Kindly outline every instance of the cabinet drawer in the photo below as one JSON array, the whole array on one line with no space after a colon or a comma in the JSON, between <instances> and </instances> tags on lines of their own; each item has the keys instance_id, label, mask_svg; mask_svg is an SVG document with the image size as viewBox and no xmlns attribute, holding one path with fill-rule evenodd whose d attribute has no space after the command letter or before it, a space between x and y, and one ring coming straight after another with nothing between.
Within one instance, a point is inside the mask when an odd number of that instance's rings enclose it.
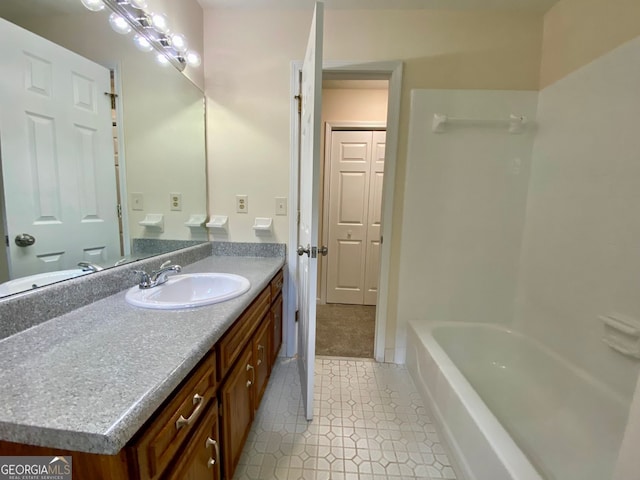
<instances>
[{"instance_id":1,"label":"cabinet drawer","mask_svg":"<svg viewBox=\"0 0 640 480\"><path fill-rule=\"evenodd\" d=\"M280 270L275 276L270 283L271 295L271 299L275 299L282 290L284 279L283 270Z\"/></svg>"},{"instance_id":2,"label":"cabinet drawer","mask_svg":"<svg viewBox=\"0 0 640 480\"><path fill-rule=\"evenodd\" d=\"M215 352L211 351L189 377L189 378L160 410L138 439L133 445L133 455L137 458L141 480L154 479L159 477L185 441L197 427L198 422L215 399L216 381L216 359Z\"/></svg>"},{"instance_id":3,"label":"cabinet drawer","mask_svg":"<svg viewBox=\"0 0 640 480\"><path fill-rule=\"evenodd\" d=\"M260 322L264 315L269 311L271 298L269 286L267 287L233 325L220 341L218 345L219 379L223 379L227 372L241 352Z\"/></svg>"},{"instance_id":4,"label":"cabinet drawer","mask_svg":"<svg viewBox=\"0 0 640 480\"><path fill-rule=\"evenodd\" d=\"M190 441L169 468L162 477L163 480L185 480L189 479L210 480L220 480L220 469L221 461L218 428L218 411L217 402L215 398L212 406L207 412Z\"/></svg>"}]
</instances>

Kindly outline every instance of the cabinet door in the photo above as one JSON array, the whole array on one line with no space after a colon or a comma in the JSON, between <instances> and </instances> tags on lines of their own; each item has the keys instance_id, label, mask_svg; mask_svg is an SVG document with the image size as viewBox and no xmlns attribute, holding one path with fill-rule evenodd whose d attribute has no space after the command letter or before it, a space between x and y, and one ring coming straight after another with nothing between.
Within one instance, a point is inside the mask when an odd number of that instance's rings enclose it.
<instances>
[{"instance_id":1,"label":"cabinet door","mask_svg":"<svg viewBox=\"0 0 640 480\"><path fill-rule=\"evenodd\" d=\"M270 373L271 361L271 348L270 350L271 327L270 316L265 316L261 325L254 336L253 345L253 357L256 369L255 390L255 399L254 410L258 408L266 387Z\"/></svg>"},{"instance_id":2,"label":"cabinet door","mask_svg":"<svg viewBox=\"0 0 640 480\"><path fill-rule=\"evenodd\" d=\"M252 363L252 342L250 342L238 359L220 390L220 399L222 411L221 423L222 433L224 469L225 478L231 479L235 470L254 417L253 387L255 380L255 368Z\"/></svg>"},{"instance_id":3,"label":"cabinet door","mask_svg":"<svg viewBox=\"0 0 640 480\"><path fill-rule=\"evenodd\" d=\"M175 466L167 471L163 478L167 480L221 480L220 463L220 449L218 429L218 411L217 402L212 406L192 437L183 450L176 458Z\"/></svg>"},{"instance_id":4,"label":"cabinet door","mask_svg":"<svg viewBox=\"0 0 640 480\"><path fill-rule=\"evenodd\" d=\"M272 323L271 353L271 364L275 363L282 344L282 319L283 299L281 294L274 301L270 312Z\"/></svg>"}]
</instances>

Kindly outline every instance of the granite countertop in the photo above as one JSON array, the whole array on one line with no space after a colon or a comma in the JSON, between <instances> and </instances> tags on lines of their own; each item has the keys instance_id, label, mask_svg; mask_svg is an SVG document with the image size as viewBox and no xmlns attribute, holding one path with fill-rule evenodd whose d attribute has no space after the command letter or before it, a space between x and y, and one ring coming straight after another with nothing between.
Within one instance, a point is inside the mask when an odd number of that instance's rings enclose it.
<instances>
[{"instance_id":1,"label":"granite countertop","mask_svg":"<svg viewBox=\"0 0 640 480\"><path fill-rule=\"evenodd\" d=\"M235 257L213 256L184 267L183 272L223 272L241 274L251 281L251 289L242 296L223 303L191 309L165 311L131 307L124 299L126 290L45 322L0 341L0 440L78 451L103 454L117 454L181 382L283 265L283 257Z\"/></svg>"}]
</instances>

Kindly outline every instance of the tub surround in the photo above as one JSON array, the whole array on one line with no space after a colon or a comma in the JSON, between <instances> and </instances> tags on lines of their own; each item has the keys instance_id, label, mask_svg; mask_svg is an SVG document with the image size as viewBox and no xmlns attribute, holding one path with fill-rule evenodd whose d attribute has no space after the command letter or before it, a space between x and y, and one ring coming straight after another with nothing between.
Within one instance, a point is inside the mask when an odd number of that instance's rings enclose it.
<instances>
[{"instance_id":1,"label":"tub surround","mask_svg":"<svg viewBox=\"0 0 640 480\"><path fill-rule=\"evenodd\" d=\"M95 274L82 285L68 285L71 281L43 290L41 295L51 299L72 297L74 293L94 301L45 321L30 323L35 326L0 341L0 403L4 407L0 413L0 440L99 454L114 454L121 450L260 292L284 263L284 256L214 256L203 258L201 250L211 253L211 243L135 263L135 267L117 268ZM251 283L251 289L244 295L223 303L186 310L161 311L131 307L124 299L126 289L136 282L129 276L132 269L151 268L170 258L173 262L183 264L185 273L217 271L244 275ZM3 323L17 311L24 312L27 305L46 305L46 301L31 293L17 296L7 301L15 310L3 306ZM103 293L117 286L119 292ZM188 257L198 260L187 266ZM251 252L246 246L242 252Z\"/></svg>"}]
</instances>

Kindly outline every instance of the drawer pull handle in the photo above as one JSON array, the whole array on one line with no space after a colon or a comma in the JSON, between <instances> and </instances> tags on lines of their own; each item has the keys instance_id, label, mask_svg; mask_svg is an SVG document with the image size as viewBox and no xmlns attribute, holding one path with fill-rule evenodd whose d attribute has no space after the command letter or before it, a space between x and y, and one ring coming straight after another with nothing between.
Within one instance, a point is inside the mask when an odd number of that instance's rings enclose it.
<instances>
[{"instance_id":1,"label":"drawer pull handle","mask_svg":"<svg viewBox=\"0 0 640 480\"><path fill-rule=\"evenodd\" d=\"M196 405L196 407L188 418L185 418L182 414L176 422L176 429L178 430L183 427L190 425L194 421L198 414L204 404L204 397L196 393L193 398L193 405Z\"/></svg>"},{"instance_id":2,"label":"drawer pull handle","mask_svg":"<svg viewBox=\"0 0 640 480\"><path fill-rule=\"evenodd\" d=\"M282 281L281 281L276 284L276 289L278 290L282 289L283 283Z\"/></svg>"},{"instance_id":3,"label":"drawer pull handle","mask_svg":"<svg viewBox=\"0 0 640 480\"><path fill-rule=\"evenodd\" d=\"M265 347L262 345L258 345L258 349L259 357L257 361L257 364L258 366L262 364L264 357L264 353Z\"/></svg>"},{"instance_id":4,"label":"drawer pull handle","mask_svg":"<svg viewBox=\"0 0 640 480\"><path fill-rule=\"evenodd\" d=\"M219 446L216 440L214 440L209 437L208 437L205 444L205 448L212 446L214 447L215 454L215 458L211 457L209 459L207 463L208 468L209 468L213 467L216 463L216 462L219 457Z\"/></svg>"},{"instance_id":5,"label":"drawer pull handle","mask_svg":"<svg viewBox=\"0 0 640 480\"><path fill-rule=\"evenodd\" d=\"M251 369L252 375L252 380L247 380L246 386L249 388L255 383L255 370L253 366L249 364L247 364L246 369L246 371L250 371Z\"/></svg>"}]
</instances>

